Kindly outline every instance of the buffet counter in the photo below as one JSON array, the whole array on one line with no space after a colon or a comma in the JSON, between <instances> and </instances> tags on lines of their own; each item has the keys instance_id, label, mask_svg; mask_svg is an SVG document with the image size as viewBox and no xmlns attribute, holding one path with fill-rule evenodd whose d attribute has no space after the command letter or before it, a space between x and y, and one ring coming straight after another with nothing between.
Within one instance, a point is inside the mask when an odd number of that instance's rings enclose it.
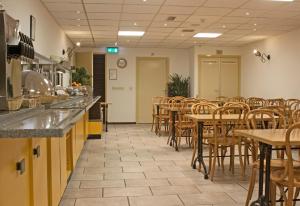
<instances>
[{"instance_id":1,"label":"buffet counter","mask_svg":"<svg viewBox=\"0 0 300 206\"><path fill-rule=\"evenodd\" d=\"M89 134L88 127L88 110L98 101L100 97L76 97L62 102L58 102L47 106L34 109L26 109L14 112L4 112L0 113L0 178L1 185L0 192L0 205L44 206L58 206L61 198L67 185L68 180L75 166Z\"/></svg>"}]
</instances>

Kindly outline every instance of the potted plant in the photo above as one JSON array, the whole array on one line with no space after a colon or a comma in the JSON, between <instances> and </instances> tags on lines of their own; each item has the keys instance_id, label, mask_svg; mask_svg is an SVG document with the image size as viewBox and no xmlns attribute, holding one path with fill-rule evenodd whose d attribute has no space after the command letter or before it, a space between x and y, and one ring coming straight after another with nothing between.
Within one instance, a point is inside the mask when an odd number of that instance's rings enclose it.
<instances>
[{"instance_id":1,"label":"potted plant","mask_svg":"<svg viewBox=\"0 0 300 206\"><path fill-rule=\"evenodd\" d=\"M168 88L168 96L172 97L177 96L189 97L190 95L190 77L181 77L183 76L176 73L175 74L171 74L169 77Z\"/></svg>"},{"instance_id":2,"label":"potted plant","mask_svg":"<svg viewBox=\"0 0 300 206\"><path fill-rule=\"evenodd\" d=\"M87 70L83 67L78 67L80 68L75 68L75 70L76 71L72 72L72 86L73 86L90 85L91 81L90 83L91 76L87 73Z\"/></svg>"}]
</instances>

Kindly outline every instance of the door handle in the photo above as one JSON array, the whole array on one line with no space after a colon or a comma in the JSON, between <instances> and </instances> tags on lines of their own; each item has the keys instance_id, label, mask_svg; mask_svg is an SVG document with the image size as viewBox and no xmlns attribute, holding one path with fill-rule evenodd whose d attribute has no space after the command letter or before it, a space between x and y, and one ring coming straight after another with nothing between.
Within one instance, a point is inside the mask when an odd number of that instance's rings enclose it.
<instances>
[{"instance_id":1,"label":"door handle","mask_svg":"<svg viewBox=\"0 0 300 206\"><path fill-rule=\"evenodd\" d=\"M21 176L25 171L25 159L22 159L22 160L16 163L16 169L20 174Z\"/></svg>"},{"instance_id":2,"label":"door handle","mask_svg":"<svg viewBox=\"0 0 300 206\"><path fill-rule=\"evenodd\" d=\"M37 147L33 149L33 155L37 157L38 159L40 156L40 145L37 146Z\"/></svg>"}]
</instances>

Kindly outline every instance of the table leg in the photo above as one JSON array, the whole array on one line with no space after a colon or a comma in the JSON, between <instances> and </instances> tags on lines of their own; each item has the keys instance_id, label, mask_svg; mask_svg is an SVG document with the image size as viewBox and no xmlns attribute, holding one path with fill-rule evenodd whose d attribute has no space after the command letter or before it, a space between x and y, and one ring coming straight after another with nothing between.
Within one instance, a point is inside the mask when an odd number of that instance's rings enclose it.
<instances>
[{"instance_id":1,"label":"table leg","mask_svg":"<svg viewBox=\"0 0 300 206\"><path fill-rule=\"evenodd\" d=\"M158 134L159 130L159 119L155 119L156 123L155 121L156 128L155 126L155 130L156 136ZM159 111L160 113L159 109L160 111L160 106L158 105L156 105L156 114L158 118L159 116Z\"/></svg>"},{"instance_id":2,"label":"table leg","mask_svg":"<svg viewBox=\"0 0 300 206\"><path fill-rule=\"evenodd\" d=\"M196 164L198 160L199 164L199 167L202 166L204 171L204 178L207 179L208 179L208 175L207 170L203 157L203 122L198 122L198 152L197 157L194 162L193 164L193 168L196 169Z\"/></svg>"},{"instance_id":3,"label":"table leg","mask_svg":"<svg viewBox=\"0 0 300 206\"><path fill-rule=\"evenodd\" d=\"M174 144L176 152L177 150L178 152L178 147L175 134L175 125L176 117L175 119L176 115L176 111L171 111L172 119L172 126L171 124L172 128L172 137L170 142L170 146L174 146L172 145Z\"/></svg>"},{"instance_id":4,"label":"table leg","mask_svg":"<svg viewBox=\"0 0 300 206\"><path fill-rule=\"evenodd\" d=\"M272 151L272 147L273 146L262 143L260 143L259 147L260 151L260 155L259 178L259 186L258 199L250 204L252 205L250 206L267 206L269 205L269 201L270 181L270 166ZM266 166L265 185L265 191L263 191L264 181L264 167L265 169L264 163L266 159Z\"/></svg>"},{"instance_id":5,"label":"table leg","mask_svg":"<svg viewBox=\"0 0 300 206\"><path fill-rule=\"evenodd\" d=\"M108 109L108 104L106 104L105 107L105 131L108 132L107 121L108 117L107 119Z\"/></svg>"}]
</instances>

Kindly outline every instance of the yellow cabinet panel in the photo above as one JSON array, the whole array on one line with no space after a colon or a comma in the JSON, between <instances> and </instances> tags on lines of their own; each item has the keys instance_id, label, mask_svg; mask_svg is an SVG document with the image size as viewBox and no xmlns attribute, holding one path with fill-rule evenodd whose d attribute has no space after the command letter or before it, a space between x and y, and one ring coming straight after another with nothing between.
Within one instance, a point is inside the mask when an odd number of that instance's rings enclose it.
<instances>
[{"instance_id":1,"label":"yellow cabinet panel","mask_svg":"<svg viewBox=\"0 0 300 206\"><path fill-rule=\"evenodd\" d=\"M60 165L61 167L60 160L60 138L51 138L47 139L48 160L48 183L49 201L49 205L52 206L56 206L59 204L61 196L60 171L61 173Z\"/></svg>"},{"instance_id":2,"label":"yellow cabinet panel","mask_svg":"<svg viewBox=\"0 0 300 206\"><path fill-rule=\"evenodd\" d=\"M62 137L64 138L59 138L60 142L60 178L61 195L63 195L65 189L67 185L68 174L67 169L67 157L66 140L66 136Z\"/></svg>"},{"instance_id":3,"label":"yellow cabinet panel","mask_svg":"<svg viewBox=\"0 0 300 206\"><path fill-rule=\"evenodd\" d=\"M47 139L43 138L32 138L31 141L31 147L32 169L32 179L33 185L32 183L33 189L32 187L33 193L33 205L36 206L47 206L48 204L48 194L47 173Z\"/></svg>"},{"instance_id":4,"label":"yellow cabinet panel","mask_svg":"<svg viewBox=\"0 0 300 206\"><path fill-rule=\"evenodd\" d=\"M7 206L16 206L20 205L25 206L31 206L31 184L30 169L31 167L29 159L30 159L29 139L0 139L0 185L1 183L0 192L0 205ZM21 172L16 170L18 161L20 163L22 162L23 171L22 175Z\"/></svg>"},{"instance_id":5,"label":"yellow cabinet panel","mask_svg":"<svg viewBox=\"0 0 300 206\"><path fill-rule=\"evenodd\" d=\"M85 131L84 124L84 118L81 118L76 124L75 126L76 130L76 152L77 154L75 155L79 156L83 147L85 139L84 135Z\"/></svg>"}]
</instances>

